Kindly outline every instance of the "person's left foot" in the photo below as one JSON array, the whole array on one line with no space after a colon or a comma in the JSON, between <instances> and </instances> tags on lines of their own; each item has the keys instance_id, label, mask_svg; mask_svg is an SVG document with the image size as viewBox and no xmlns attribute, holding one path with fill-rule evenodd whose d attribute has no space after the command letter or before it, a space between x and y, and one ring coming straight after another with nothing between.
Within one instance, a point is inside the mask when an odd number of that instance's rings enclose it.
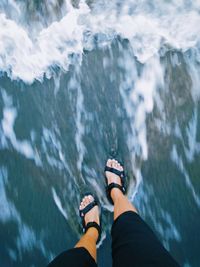
<instances>
[{"instance_id":1,"label":"person's left foot","mask_svg":"<svg viewBox=\"0 0 200 267\"><path fill-rule=\"evenodd\" d=\"M95 222L99 225L100 224L99 215L99 210L97 205L95 206L91 209L91 210L86 213L84 218L85 222L85 226L86 225L90 222ZM83 198L79 208L81 212L81 210L82 210L88 205L92 202L94 201L94 199L92 195L88 195Z\"/></svg>"}]
</instances>

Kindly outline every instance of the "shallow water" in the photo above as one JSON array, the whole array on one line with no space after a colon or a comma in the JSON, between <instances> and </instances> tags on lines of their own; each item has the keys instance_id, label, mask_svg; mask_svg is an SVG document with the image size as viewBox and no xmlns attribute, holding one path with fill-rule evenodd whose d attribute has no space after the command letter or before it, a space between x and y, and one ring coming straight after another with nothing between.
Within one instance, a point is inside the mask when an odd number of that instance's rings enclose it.
<instances>
[{"instance_id":1,"label":"shallow water","mask_svg":"<svg viewBox=\"0 0 200 267\"><path fill-rule=\"evenodd\" d=\"M78 207L81 196L85 191L92 190L96 192L103 206L102 218L104 231L102 244L99 249L99 266L111 266L109 231L112 223L112 213L104 192L104 177L103 172L105 161L109 155L114 156L123 161L128 174L128 196L136 205L141 215L153 228L165 246L184 267L198 267L200 261L199 252L200 191L199 176L200 161L199 76L199 35L200 7L197 1L190 2L156 1L151 6L148 2L128 1L118 1L107 4L103 1L82 2L77 10L78 1L73 3L76 9L67 1L51 1L51 5L44 3L37 6L37 0L31 5L26 5L21 2L2 1L0 19L0 166L0 262L2 267L17 266L44 266L60 252L73 246L80 236L81 230L78 221ZM26 18L29 11L31 19Z\"/></svg>"}]
</instances>

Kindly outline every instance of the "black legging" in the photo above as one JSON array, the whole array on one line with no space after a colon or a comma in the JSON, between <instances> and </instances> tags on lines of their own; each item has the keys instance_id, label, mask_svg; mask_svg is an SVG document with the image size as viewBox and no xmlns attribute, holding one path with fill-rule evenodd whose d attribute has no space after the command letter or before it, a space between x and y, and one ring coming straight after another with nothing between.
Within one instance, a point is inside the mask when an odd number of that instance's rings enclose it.
<instances>
[{"instance_id":1,"label":"black legging","mask_svg":"<svg viewBox=\"0 0 200 267\"><path fill-rule=\"evenodd\" d=\"M114 221L111 232L112 238L112 249L113 267L153 267L155 266L160 267L179 267L179 265L172 257L162 245L148 225L147 225L136 212L129 211L122 214ZM86 249L82 248L74 248L62 253L51 262L47 267L98 267L94 260Z\"/></svg>"}]
</instances>

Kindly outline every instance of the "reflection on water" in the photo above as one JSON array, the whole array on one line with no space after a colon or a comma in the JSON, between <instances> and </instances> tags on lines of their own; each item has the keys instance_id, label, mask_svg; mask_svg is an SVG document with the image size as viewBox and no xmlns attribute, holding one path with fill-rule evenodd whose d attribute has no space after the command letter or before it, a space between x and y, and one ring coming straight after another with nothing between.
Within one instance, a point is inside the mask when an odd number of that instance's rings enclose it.
<instances>
[{"instance_id":1,"label":"reflection on water","mask_svg":"<svg viewBox=\"0 0 200 267\"><path fill-rule=\"evenodd\" d=\"M53 1L48 5L37 6L37 2L27 5L21 2L9 2L10 8L2 1L0 19L0 67L1 71L0 86L0 249L1 266L45 266L49 260L63 250L72 247L80 236L81 232L78 219L78 207L81 196L85 191L94 190L98 196L103 207L102 214L104 237L99 253L100 266L111 266L110 245L109 233L112 221L111 208L105 196L103 168L108 155L113 155L124 162L128 175L128 196L135 203L143 217L156 231L163 243L183 266L197 267L200 260L198 251L199 243L198 223L200 218L199 154L200 150L199 89L199 53L197 29L199 24L198 3L187 4L183 2L179 9L175 3L159 2L156 7L145 2L141 5L135 1L117 1L107 5L102 1L90 1L89 6L82 0L78 10L67 1ZM24 9L32 14L28 23ZM169 22L173 14L176 15L174 24ZM183 18L187 13L188 19L187 28ZM34 19L35 13L40 15L37 24ZM29 33L33 27L33 36Z\"/></svg>"}]
</instances>

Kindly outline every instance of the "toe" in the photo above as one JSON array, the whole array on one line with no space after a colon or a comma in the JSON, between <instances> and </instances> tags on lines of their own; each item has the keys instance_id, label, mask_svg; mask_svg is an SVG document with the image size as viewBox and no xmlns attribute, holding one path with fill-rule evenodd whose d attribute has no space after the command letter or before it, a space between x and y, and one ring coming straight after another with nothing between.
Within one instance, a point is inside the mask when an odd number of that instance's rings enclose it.
<instances>
[{"instance_id":1,"label":"toe","mask_svg":"<svg viewBox=\"0 0 200 267\"><path fill-rule=\"evenodd\" d=\"M85 205L86 207L89 203L89 200L87 196L84 200Z\"/></svg>"},{"instance_id":2,"label":"toe","mask_svg":"<svg viewBox=\"0 0 200 267\"><path fill-rule=\"evenodd\" d=\"M118 162L115 160L113 164L114 166L114 168L118 168Z\"/></svg>"},{"instance_id":3,"label":"toe","mask_svg":"<svg viewBox=\"0 0 200 267\"><path fill-rule=\"evenodd\" d=\"M122 164L121 166L120 162L117 161L117 164L118 170L122 171L123 169Z\"/></svg>"},{"instance_id":4,"label":"toe","mask_svg":"<svg viewBox=\"0 0 200 267\"><path fill-rule=\"evenodd\" d=\"M86 205L90 204L90 202L91 202L89 197L87 197L86 200Z\"/></svg>"},{"instance_id":5,"label":"toe","mask_svg":"<svg viewBox=\"0 0 200 267\"><path fill-rule=\"evenodd\" d=\"M123 171L123 167L121 165L117 160L113 159L108 159L107 164L106 162L106 166L111 167L109 168L114 168L118 170Z\"/></svg>"},{"instance_id":6,"label":"toe","mask_svg":"<svg viewBox=\"0 0 200 267\"><path fill-rule=\"evenodd\" d=\"M111 161L111 167L113 167L114 169L115 165L115 160L113 158Z\"/></svg>"},{"instance_id":7,"label":"toe","mask_svg":"<svg viewBox=\"0 0 200 267\"><path fill-rule=\"evenodd\" d=\"M108 159L106 164L108 167L112 167L112 160L110 159Z\"/></svg>"},{"instance_id":8,"label":"toe","mask_svg":"<svg viewBox=\"0 0 200 267\"><path fill-rule=\"evenodd\" d=\"M89 195L89 200L91 203L94 199L92 195Z\"/></svg>"},{"instance_id":9,"label":"toe","mask_svg":"<svg viewBox=\"0 0 200 267\"><path fill-rule=\"evenodd\" d=\"M82 200L80 204L80 210L84 209L87 205L91 203L94 199L92 195L88 195L90 196L85 196Z\"/></svg>"},{"instance_id":10,"label":"toe","mask_svg":"<svg viewBox=\"0 0 200 267\"><path fill-rule=\"evenodd\" d=\"M84 207L83 202L81 202L80 205L80 209L81 211Z\"/></svg>"},{"instance_id":11,"label":"toe","mask_svg":"<svg viewBox=\"0 0 200 267\"><path fill-rule=\"evenodd\" d=\"M86 199L84 198L83 198L81 204L80 205L81 209L80 207L81 210L85 208L87 205Z\"/></svg>"}]
</instances>

